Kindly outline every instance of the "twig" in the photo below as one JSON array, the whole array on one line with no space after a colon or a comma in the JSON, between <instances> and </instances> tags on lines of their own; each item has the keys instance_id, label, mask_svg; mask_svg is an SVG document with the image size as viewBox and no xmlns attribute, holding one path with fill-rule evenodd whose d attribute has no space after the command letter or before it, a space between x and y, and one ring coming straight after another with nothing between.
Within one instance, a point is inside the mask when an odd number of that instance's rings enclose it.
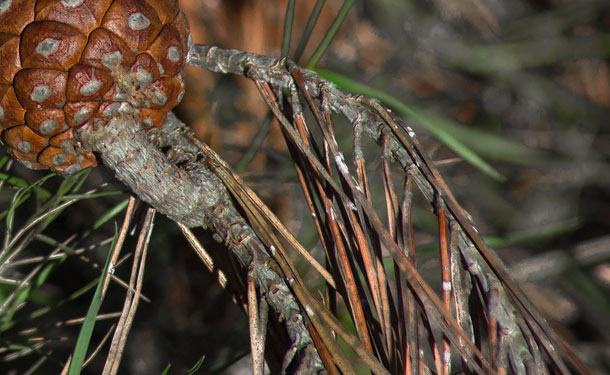
<instances>
[{"instance_id":1,"label":"twig","mask_svg":"<svg viewBox=\"0 0 610 375\"><path fill-rule=\"evenodd\" d=\"M181 223L177 223L183 234L191 246L195 251L202 261L206 267L210 272L214 272L214 262L212 258L191 230L187 227ZM221 287L226 288L228 280L226 275L222 271L218 270L218 281Z\"/></svg>"},{"instance_id":2,"label":"twig","mask_svg":"<svg viewBox=\"0 0 610 375\"><path fill-rule=\"evenodd\" d=\"M117 326L103 372L104 375L113 375L117 374L127 337L137 310L142 285L148 246L153 227L155 212L154 208L148 208L135 251L134 256L129 286L126 295L123 310Z\"/></svg>"},{"instance_id":3,"label":"twig","mask_svg":"<svg viewBox=\"0 0 610 375\"><path fill-rule=\"evenodd\" d=\"M257 294L254 280L248 280L247 295L248 293L248 317L249 325L253 375L263 375L264 371L264 358L265 342L267 327L267 311L265 307L267 303L261 298L259 303L259 297Z\"/></svg>"}]
</instances>

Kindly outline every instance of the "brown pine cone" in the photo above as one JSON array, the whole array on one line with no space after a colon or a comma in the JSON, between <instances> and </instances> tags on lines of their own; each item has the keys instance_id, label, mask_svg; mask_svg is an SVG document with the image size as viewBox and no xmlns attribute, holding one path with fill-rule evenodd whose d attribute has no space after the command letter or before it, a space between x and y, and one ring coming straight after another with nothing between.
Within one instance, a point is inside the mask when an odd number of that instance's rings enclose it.
<instances>
[{"instance_id":1,"label":"brown pine cone","mask_svg":"<svg viewBox=\"0 0 610 375\"><path fill-rule=\"evenodd\" d=\"M163 126L168 111L181 101L184 89L181 71L185 63L189 33L185 16L179 9L177 0L9 0L0 2L0 123L1 139L11 153L26 166L35 169L48 169L68 175L97 164L96 157L74 138L74 132L86 123L95 121L96 126L102 126L116 114L134 116L143 129Z\"/></svg>"}]
</instances>

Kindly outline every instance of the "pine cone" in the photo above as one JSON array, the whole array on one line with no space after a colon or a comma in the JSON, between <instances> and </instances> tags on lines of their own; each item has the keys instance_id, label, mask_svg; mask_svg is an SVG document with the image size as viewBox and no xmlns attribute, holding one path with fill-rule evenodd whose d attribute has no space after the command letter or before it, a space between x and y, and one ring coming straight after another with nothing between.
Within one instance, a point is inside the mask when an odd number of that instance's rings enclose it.
<instances>
[{"instance_id":1,"label":"pine cone","mask_svg":"<svg viewBox=\"0 0 610 375\"><path fill-rule=\"evenodd\" d=\"M112 116L121 115L133 116L144 130L162 126L169 110L179 103L184 92L181 71L185 63L189 33L187 22L176 0L12 0L0 2L0 124L1 138L10 152L22 163L33 169L48 169L65 174L72 174L98 163L90 150L75 139L74 132L83 125L94 121L96 126L103 126Z\"/></svg>"}]
</instances>

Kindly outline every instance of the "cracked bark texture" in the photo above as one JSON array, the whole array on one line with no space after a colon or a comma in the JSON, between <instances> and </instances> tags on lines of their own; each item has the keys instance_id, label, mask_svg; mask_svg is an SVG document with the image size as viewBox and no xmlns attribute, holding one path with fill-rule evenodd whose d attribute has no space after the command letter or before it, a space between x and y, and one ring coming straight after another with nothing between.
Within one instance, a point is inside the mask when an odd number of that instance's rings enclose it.
<instances>
[{"instance_id":1,"label":"cracked bark texture","mask_svg":"<svg viewBox=\"0 0 610 375\"><path fill-rule=\"evenodd\" d=\"M170 114L163 128L144 132L128 110L99 126L94 122L79 129L76 135L79 141L99 154L104 164L113 170L117 178L124 183L139 197L170 218L189 227L201 226L213 231L217 240L224 242L255 281L261 293L287 329L292 344L286 353L282 366L283 370L290 368L293 373L309 374L325 372L304 320L302 312L283 275L274 265L274 261L268 253L267 248L235 208L221 180L207 167L202 163L202 156L195 145L187 138L191 131ZM161 148L170 148L165 154Z\"/></svg>"}]
</instances>

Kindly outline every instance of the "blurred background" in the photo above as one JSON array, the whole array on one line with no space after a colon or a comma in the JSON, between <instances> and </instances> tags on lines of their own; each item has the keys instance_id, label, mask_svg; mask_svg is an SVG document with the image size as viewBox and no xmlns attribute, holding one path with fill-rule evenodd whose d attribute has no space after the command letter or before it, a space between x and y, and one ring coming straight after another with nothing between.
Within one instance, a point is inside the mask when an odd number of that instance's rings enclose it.
<instances>
[{"instance_id":1,"label":"blurred background","mask_svg":"<svg viewBox=\"0 0 610 375\"><path fill-rule=\"evenodd\" d=\"M364 0L353 2L334 39L313 69L343 75L342 88L381 99L406 118L438 165L445 178L490 245L495 248L537 306L582 357L599 375L610 371L610 1L515 0ZM205 355L200 373L246 374L250 371L246 315L201 264L173 223L158 215L147 265L144 293L152 302L140 304L123 362L122 374L160 374L171 363L170 374L184 373ZM228 160L309 249L316 245L290 159L276 124L265 120L268 109L249 80L187 68L187 94L176 112L204 140ZM79 327L68 321L84 316L91 296L68 298L98 275L108 246L91 247L113 235L114 226L111 220L81 241L87 251L58 264L45 284L19 313L22 318L3 332L0 373L22 374L34 358L47 358L42 373L57 373L72 349ZM280 57L286 1L238 0L181 0L195 42ZM85 200L69 208L48 231L58 242L89 230L99 216L126 198L126 194ZM434 219L422 209L415 218L422 272L438 268ZM306 65L338 13L351 1L327 0L323 5L319 20L298 64ZM296 1L291 57L316 1ZM103 191L124 190L104 167L94 169L84 185L94 187L109 181ZM24 356L14 355L34 324L46 345ZM103 307L105 312L120 311L124 290L114 285ZM45 175L14 166L11 173L31 183ZM54 307L38 321L25 313L50 305ZM15 192L5 188L0 196L4 208L10 204ZM91 374L99 373L104 356L89 366ZM49 190L60 185L62 178L55 177L45 183ZM18 213L26 218L33 207L25 203ZM48 244L28 251L43 254Z\"/></svg>"}]
</instances>

